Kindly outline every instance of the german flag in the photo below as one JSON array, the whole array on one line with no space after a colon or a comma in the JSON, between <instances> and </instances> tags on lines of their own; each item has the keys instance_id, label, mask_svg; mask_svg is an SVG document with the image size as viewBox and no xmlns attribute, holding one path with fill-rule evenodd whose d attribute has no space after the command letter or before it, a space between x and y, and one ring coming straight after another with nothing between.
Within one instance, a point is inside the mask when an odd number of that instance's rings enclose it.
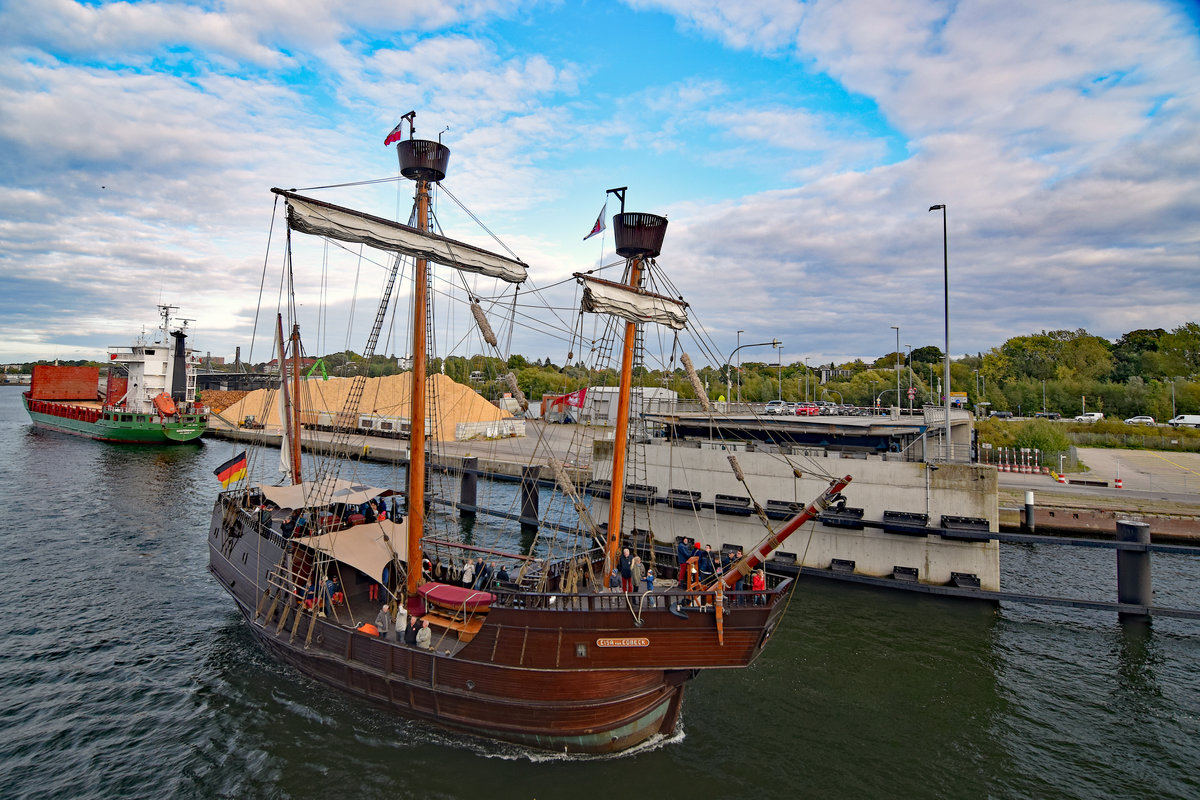
<instances>
[{"instance_id":1,"label":"german flag","mask_svg":"<svg viewBox=\"0 0 1200 800\"><path fill-rule=\"evenodd\" d=\"M232 483L245 477L247 473L247 452L243 451L242 453L232 458L212 471L222 484L223 488L227 488Z\"/></svg>"}]
</instances>

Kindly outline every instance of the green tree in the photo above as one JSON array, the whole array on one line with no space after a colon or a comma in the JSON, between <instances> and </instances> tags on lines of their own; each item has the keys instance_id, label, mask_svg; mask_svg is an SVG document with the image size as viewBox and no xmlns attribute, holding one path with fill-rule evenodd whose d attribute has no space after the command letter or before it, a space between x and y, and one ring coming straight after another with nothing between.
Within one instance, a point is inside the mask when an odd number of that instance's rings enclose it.
<instances>
[{"instance_id":1,"label":"green tree","mask_svg":"<svg viewBox=\"0 0 1200 800\"><path fill-rule=\"evenodd\" d=\"M1200 371L1200 324L1189 322L1174 329L1161 339L1160 350L1164 360L1164 366L1174 374L1190 376Z\"/></svg>"}]
</instances>

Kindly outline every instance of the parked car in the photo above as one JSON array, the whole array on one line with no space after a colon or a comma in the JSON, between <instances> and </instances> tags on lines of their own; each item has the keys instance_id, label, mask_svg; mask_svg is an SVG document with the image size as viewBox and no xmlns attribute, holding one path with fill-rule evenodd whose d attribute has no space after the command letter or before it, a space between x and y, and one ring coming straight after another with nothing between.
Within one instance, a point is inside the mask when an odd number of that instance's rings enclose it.
<instances>
[{"instance_id":1,"label":"parked car","mask_svg":"<svg viewBox=\"0 0 1200 800\"><path fill-rule=\"evenodd\" d=\"M796 404L795 415L800 416L815 416L819 415L820 411L819 407L815 403L807 402Z\"/></svg>"},{"instance_id":2,"label":"parked car","mask_svg":"<svg viewBox=\"0 0 1200 800\"><path fill-rule=\"evenodd\" d=\"M767 403L764 410L764 414L773 415L792 414L792 403L780 400L772 400Z\"/></svg>"},{"instance_id":3,"label":"parked car","mask_svg":"<svg viewBox=\"0 0 1200 800\"><path fill-rule=\"evenodd\" d=\"M1125 424L1134 425L1145 425L1154 426L1156 423L1152 416L1144 415L1138 415L1124 420Z\"/></svg>"},{"instance_id":4,"label":"parked car","mask_svg":"<svg viewBox=\"0 0 1200 800\"><path fill-rule=\"evenodd\" d=\"M1166 423L1173 427L1196 427L1200 428L1200 415L1189 414L1178 415L1170 420Z\"/></svg>"},{"instance_id":5,"label":"parked car","mask_svg":"<svg viewBox=\"0 0 1200 800\"><path fill-rule=\"evenodd\" d=\"M1050 420L1057 420L1061 419L1061 414L1058 412L1037 412L1035 415L1036 418L1042 418Z\"/></svg>"},{"instance_id":6,"label":"parked car","mask_svg":"<svg viewBox=\"0 0 1200 800\"><path fill-rule=\"evenodd\" d=\"M1097 422L1103 419L1104 414L1099 412L1086 412L1075 417L1076 422L1092 423Z\"/></svg>"}]
</instances>

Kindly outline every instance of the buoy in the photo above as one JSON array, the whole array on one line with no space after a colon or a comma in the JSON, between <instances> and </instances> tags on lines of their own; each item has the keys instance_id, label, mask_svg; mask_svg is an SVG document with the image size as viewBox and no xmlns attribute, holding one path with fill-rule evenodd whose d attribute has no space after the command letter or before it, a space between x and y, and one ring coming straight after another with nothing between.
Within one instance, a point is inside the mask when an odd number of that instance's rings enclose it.
<instances>
[{"instance_id":1,"label":"buoy","mask_svg":"<svg viewBox=\"0 0 1200 800\"><path fill-rule=\"evenodd\" d=\"M1123 488L1123 483L1122 479L1118 477L1118 478L1115 479L1115 488L1119 489Z\"/></svg>"}]
</instances>

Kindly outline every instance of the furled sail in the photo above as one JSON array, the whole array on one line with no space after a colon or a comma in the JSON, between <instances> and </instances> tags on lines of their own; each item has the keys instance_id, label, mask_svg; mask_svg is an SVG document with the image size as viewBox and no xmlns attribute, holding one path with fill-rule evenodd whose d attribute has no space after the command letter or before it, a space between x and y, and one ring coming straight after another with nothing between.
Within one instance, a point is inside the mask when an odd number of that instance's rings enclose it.
<instances>
[{"instance_id":1,"label":"furled sail","mask_svg":"<svg viewBox=\"0 0 1200 800\"><path fill-rule=\"evenodd\" d=\"M687 324L687 304L682 301L593 277L577 274L584 287L582 310L586 312L605 313L620 317L630 322L640 323L649 322L665 325L676 330L682 330Z\"/></svg>"},{"instance_id":2,"label":"furled sail","mask_svg":"<svg viewBox=\"0 0 1200 800\"><path fill-rule=\"evenodd\" d=\"M288 224L294 231L332 238L342 241L365 244L378 249L392 251L442 264L464 271L502 279L513 284L526 281L527 266L522 262L400 223L309 198L276 188L273 192L284 197L288 207Z\"/></svg>"}]
</instances>

